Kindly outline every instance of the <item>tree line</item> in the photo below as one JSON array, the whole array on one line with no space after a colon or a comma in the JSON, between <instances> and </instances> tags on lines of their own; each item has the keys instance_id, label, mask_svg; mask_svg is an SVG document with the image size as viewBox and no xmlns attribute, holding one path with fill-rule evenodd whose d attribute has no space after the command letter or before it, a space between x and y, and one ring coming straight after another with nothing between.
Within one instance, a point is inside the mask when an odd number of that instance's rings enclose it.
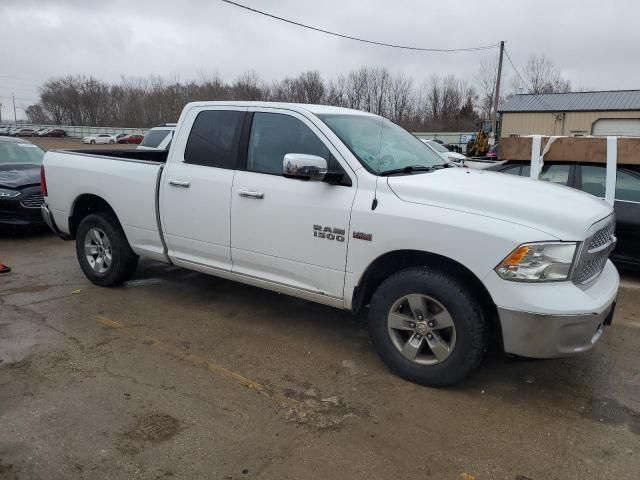
<instances>
[{"instance_id":1,"label":"tree line","mask_svg":"<svg viewBox=\"0 0 640 480\"><path fill-rule=\"evenodd\" d=\"M25 109L29 122L47 124L127 127L150 127L166 122L176 122L185 103L193 101L214 100L244 100L326 104L363 110L383 116L411 131L474 131L480 118L489 118L493 101L496 70L495 62L485 62L481 64L473 84L452 75L444 76L434 75L421 83L403 73L393 73L384 67L362 67L326 81L318 71L304 71L297 76L266 83L256 72L250 71L227 83L218 75L202 75L200 79L185 82L154 76L146 78L122 78L120 82L111 84L89 76L75 75L49 79L40 86L40 101ZM530 57L524 72L526 83L512 81L513 91L526 90L535 93L548 93L552 91L570 91L570 86L547 57Z\"/></svg>"}]
</instances>

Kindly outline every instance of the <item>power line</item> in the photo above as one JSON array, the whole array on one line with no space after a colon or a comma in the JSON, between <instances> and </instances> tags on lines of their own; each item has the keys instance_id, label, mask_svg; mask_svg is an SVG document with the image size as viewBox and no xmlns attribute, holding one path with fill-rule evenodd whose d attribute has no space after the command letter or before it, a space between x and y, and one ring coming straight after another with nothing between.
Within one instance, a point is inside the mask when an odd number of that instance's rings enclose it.
<instances>
[{"instance_id":1,"label":"power line","mask_svg":"<svg viewBox=\"0 0 640 480\"><path fill-rule=\"evenodd\" d=\"M505 48L505 54L512 68L516 74L520 79L524 85L529 87L531 90L531 86L520 73L514 64L507 50ZM551 106L542 99L542 97L535 93L532 94L536 100L548 109L552 111L555 110Z\"/></svg>"},{"instance_id":2,"label":"power line","mask_svg":"<svg viewBox=\"0 0 640 480\"><path fill-rule=\"evenodd\" d=\"M433 48L428 48L413 46L388 43L360 38L350 35L333 32L274 15L236 2L231 0L220 0L223 2L233 6L277 20L297 26L329 35L360 42L374 45L415 51L448 53L455 52L475 51L491 49L499 47L499 44L462 48L447 49Z\"/></svg>"}]
</instances>

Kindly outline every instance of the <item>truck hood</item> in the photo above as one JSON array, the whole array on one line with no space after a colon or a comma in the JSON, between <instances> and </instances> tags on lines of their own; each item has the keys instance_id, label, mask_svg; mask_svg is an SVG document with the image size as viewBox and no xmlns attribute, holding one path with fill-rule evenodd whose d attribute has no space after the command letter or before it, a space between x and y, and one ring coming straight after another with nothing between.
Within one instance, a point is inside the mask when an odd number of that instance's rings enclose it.
<instances>
[{"instance_id":1,"label":"truck hood","mask_svg":"<svg viewBox=\"0 0 640 480\"><path fill-rule=\"evenodd\" d=\"M468 212L526 226L546 233L561 240L584 240L587 229L596 222L612 213L612 207L603 200L575 189L543 181L496 172L461 168L448 168L429 173L387 177L388 185L395 194L404 201Z\"/></svg>"},{"instance_id":2,"label":"truck hood","mask_svg":"<svg viewBox=\"0 0 640 480\"><path fill-rule=\"evenodd\" d=\"M4 188L17 189L22 187L40 184L40 166L33 164L4 164L0 166L0 188Z\"/></svg>"}]
</instances>

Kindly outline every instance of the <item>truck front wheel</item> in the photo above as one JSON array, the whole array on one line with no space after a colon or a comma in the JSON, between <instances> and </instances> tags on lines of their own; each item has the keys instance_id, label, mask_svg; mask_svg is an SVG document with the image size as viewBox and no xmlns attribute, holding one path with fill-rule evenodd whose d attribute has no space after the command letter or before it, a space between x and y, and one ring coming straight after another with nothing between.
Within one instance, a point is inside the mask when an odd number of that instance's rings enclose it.
<instances>
[{"instance_id":1,"label":"truck front wheel","mask_svg":"<svg viewBox=\"0 0 640 480\"><path fill-rule=\"evenodd\" d=\"M136 269L138 258L131 249L124 233L117 220L109 212L101 212L89 215L82 220L76 233L76 251L78 260L82 270L90 281L97 285L108 286L119 284L131 277Z\"/></svg>"},{"instance_id":2,"label":"truck front wheel","mask_svg":"<svg viewBox=\"0 0 640 480\"><path fill-rule=\"evenodd\" d=\"M478 302L458 279L443 272L425 267L412 267L397 273L385 280L374 293L369 310L369 328L372 341L386 365L398 375L413 382L434 387L451 385L461 380L480 365L488 345L488 326Z\"/></svg>"}]
</instances>

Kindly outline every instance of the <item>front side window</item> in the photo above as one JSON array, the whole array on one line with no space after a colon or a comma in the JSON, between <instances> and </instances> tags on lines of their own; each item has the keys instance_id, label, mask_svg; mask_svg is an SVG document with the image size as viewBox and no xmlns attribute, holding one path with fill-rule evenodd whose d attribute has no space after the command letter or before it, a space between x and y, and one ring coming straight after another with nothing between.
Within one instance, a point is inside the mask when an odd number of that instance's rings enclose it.
<instances>
[{"instance_id":1,"label":"front side window","mask_svg":"<svg viewBox=\"0 0 640 480\"><path fill-rule=\"evenodd\" d=\"M289 153L300 153L320 156L330 163L331 155L328 149L309 127L294 117L283 114L258 112L254 114L251 130L247 155L247 170L254 172L281 175L283 170L283 164L284 156Z\"/></svg>"},{"instance_id":2,"label":"front side window","mask_svg":"<svg viewBox=\"0 0 640 480\"><path fill-rule=\"evenodd\" d=\"M185 163L231 169L235 168L239 138L245 113L240 111L222 110L201 111L196 117L187 141L184 155Z\"/></svg>"},{"instance_id":3,"label":"front side window","mask_svg":"<svg viewBox=\"0 0 640 480\"><path fill-rule=\"evenodd\" d=\"M400 170L409 167L431 167L445 164L444 159L416 137L400 127L381 117L366 115L336 114L321 114L317 115L340 139L354 155L362 165L374 174L384 174L390 171Z\"/></svg>"},{"instance_id":4,"label":"front side window","mask_svg":"<svg viewBox=\"0 0 640 480\"><path fill-rule=\"evenodd\" d=\"M499 171L503 173L514 175L520 175L521 167L521 165L513 165Z\"/></svg>"},{"instance_id":5,"label":"front side window","mask_svg":"<svg viewBox=\"0 0 640 480\"><path fill-rule=\"evenodd\" d=\"M571 166L567 164L544 164L539 177L540 180L546 181L563 185L568 185L570 170ZM530 165L523 165L521 175L528 177L530 176Z\"/></svg>"},{"instance_id":6,"label":"front side window","mask_svg":"<svg viewBox=\"0 0 640 480\"><path fill-rule=\"evenodd\" d=\"M606 170L606 166L581 165L581 189L586 192L599 197L604 198L605 194ZM618 200L640 202L640 176L636 176L623 170L618 170L616 177L616 188L615 199Z\"/></svg>"}]
</instances>

